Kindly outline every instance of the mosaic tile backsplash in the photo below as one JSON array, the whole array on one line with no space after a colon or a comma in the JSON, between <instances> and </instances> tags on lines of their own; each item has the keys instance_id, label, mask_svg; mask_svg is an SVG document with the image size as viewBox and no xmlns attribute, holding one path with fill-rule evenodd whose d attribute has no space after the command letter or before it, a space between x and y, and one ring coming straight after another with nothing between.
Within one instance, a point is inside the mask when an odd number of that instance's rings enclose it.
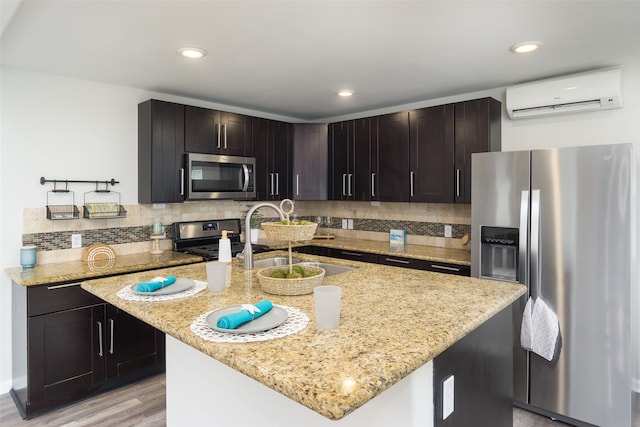
<instances>
[{"instance_id":1,"label":"mosaic tile backsplash","mask_svg":"<svg viewBox=\"0 0 640 427\"><path fill-rule=\"evenodd\" d=\"M150 241L151 224L158 217L165 228L167 242L172 239L172 223L179 221L231 218L244 218L245 212L254 203L227 201L169 204L161 209L154 209L149 205L126 205L127 217L122 219L94 220L82 218L75 220L58 221L48 220L42 208L24 209L22 245L35 245L40 252L71 249L71 235L80 233L82 237L82 248L94 243L117 245L146 242ZM320 202L298 201L295 205L295 212L298 217L312 221L318 216L331 216L334 220L329 228L336 236L382 240L387 239L390 228L407 230L408 239L424 237L425 241L420 240L415 243L436 246L445 246L444 242L451 241L470 233L470 206L414 203L384 203L374 206L367 202L340 202L326 201ZM342 230L342 218L353 219L353 230ZM444 239L444 228L445 224L452 225L452 239ZM263 222L277 219L265 215ZM323 233L328 228L323 224ZM265 209L265 214L273 212Z\"/></svg>"}]
</instances>

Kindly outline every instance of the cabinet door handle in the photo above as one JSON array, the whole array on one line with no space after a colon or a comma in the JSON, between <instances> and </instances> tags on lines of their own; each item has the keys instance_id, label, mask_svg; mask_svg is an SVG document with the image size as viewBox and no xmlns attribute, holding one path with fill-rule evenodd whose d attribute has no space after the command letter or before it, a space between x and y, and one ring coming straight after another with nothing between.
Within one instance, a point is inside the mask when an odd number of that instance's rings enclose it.
<instances>
[{"instance_id":1,"label":"cabinet door handle","mask_svg":"<svg viewBox=\"0 0 640 427\"><path fill-rule=\"evenodd\" d=\"M342 174L342 195L344 196L348 195L346 193L346 174Z\"/></svg>"},{"instance_id":2,"label":"cabinet door handle","mask_svg":"<svg viewBox=\"0 0 640 427\"><path fill-rule=\"evenodd\" d=\"M226 125L222 125L223 132L224 148L224 149L228 149L227 140L227 129Z\"/></svg>"},{"instance_id":3,"label":"cabinet door handle","mask_svg":"<svg viewBox=\"0 0 640 427\"><path fill-rule=\"evenodd\" d=\"M180 195L183 196L184 196L184 168L181 168L180 171Z\"/></svg>"},{"instance_id":4,"label":"cabinet door handle","mask_svg":"<svg viewBox=\"0 0 640 427\"><path fill-rule=\"evenodd\" d=\"M77 282L75 283L63 284L59 285L49 286L46 288L49 290L54 290L59 289L76 286L80 286L81 283Z\"/></svg>"},{"instance_id":5,"label":"cabinet door handle","mask_svg":"<svg viewBox=\"0 0 640 427\"><path fill-rule=\"evenodd\" d=\"M376 196L375 191L375 173L372 173L371 176L371 196L374 197Z\"/></svg>"},{"instance_id":6,"label":"cabinet door handle","mask_svg":"<svg viewBox=\"0 0 640 427\"><path fill-rule=\"evenodd\" d=\"M299 174L296 174L296 196L299 196Z\"/></svg>"},{"instance_id":7,"label":"cabinet door handle","mask_svg":"<svg viewBox=\"0 0 640 427\"><path fill-rule=\"evenodd\" d=\"M410 261L398 259L392 258L385 258L385 261L396 263L406 264L410 264Z\"/></svg>"},{"instance_id":8,"label":"cabinet door handle","mask_svg":"<svg viewBox=\"0 0 640 427\"><path fill-rule=\"evenodd\" d=\"M279 173L275 173L276 183L275 195L279 195Z\"/></svg>"},{"instance_id":9,"label":"cabinet door handle","mask_svg":"<svg viewBox=\"0 0 640 427\"><path fill-rule=\"evenodd\" d=\"M115 333L114 323L115 323L113 319L109 319L110 335L110 339L109 354L114 354L114 331Z\"/></svg>"},{"instance_id":10,"label":"cabinet door handle","mask_svg":"<svg viewBox=\"0 0 640 427\"><path fill-rule=\"evenodd\" d=\"M218 124L215 125L215 129L217 144L217 148L220 149L221 147L221 136L220 125Z\"/></svg>"},{"instance_id":11,"label":"cabinet door handle","mask_svg":"<svg viewBox=\"0 0 640 427\"><path fill-rule=\"evenodd\" d=\"M410 173L410 196L414 196L414 181L415 173L416 172L412 171Z\"/></svg>"},{"instance_id":12,"label":"cabinet door handle","mask_svg":"<svg viewBox=\"0 0 640 427\"><path fill-rule=\"evenodd\" d=\"M270 173L270 189L269 193L270 195L274 195L275 184L274 179L274 173Z\"/></svg>"},{"instance_id":13,"label":"cabinet door handle","mask_svg":"<svg viewBox=\"0 0 640 427\"><path fill-rule=\"evenodd\" d=\"M103 355L103 337L102 322L98 321L97 320L98 330L99 350L100 351L98 353L101 358Z\"/></svg>"},{"instance_id":14,"label":"cabinet door handle","mask_svg":"<svg viewBox=\"0 0 640 427\"><path fill-rule=\"evenodd\" d=\"M456 169L456 197L459 197L460 195L460 169Z\"/></svg>"},{"instance_id":15,"label":"cabinet door handle","mask_svg":"<svg viewBox=\"0 0 640 427\"><path fill-rule=\"evenodd\" d=\"M354 174L348 174L348 196L352 196L352 175Z\"/></svg>"},{"instance_id":16,"label":"cabinet door handle","mask_svg":"<svg viewBox=\"0 0 640 427\"><path fill-rule=\"evenodd\" d=\"M432 264L431 267L437 269L460 272L460 268L453 267L435 264Z\"/></svg>"}]
</instances>

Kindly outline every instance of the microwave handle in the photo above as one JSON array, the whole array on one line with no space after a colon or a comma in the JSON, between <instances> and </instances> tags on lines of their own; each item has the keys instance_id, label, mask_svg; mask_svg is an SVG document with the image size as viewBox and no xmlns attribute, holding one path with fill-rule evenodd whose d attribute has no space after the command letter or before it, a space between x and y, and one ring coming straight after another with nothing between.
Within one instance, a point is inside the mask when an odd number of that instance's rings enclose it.
<instances>
[{"instance_id":1,"label":"microwave handle","mask_svg":"<svg viewBox=\"0 0 640 427\"><path fill-rule=\"evenodd\" d=\"M244 184L242 190L244 192L246 192L248 188L249 182L249 170L247 165L246 164L242 164L243 171L244 177Z\"/></svg>"}]
</instances>

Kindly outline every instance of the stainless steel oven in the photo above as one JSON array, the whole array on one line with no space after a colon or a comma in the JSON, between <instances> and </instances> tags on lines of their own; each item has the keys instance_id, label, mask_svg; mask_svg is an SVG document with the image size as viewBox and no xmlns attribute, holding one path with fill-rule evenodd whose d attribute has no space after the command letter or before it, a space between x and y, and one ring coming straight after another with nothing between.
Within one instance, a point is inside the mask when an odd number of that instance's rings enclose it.
<instances>
[{"instance_id":1,"label":"stainless steel oven","mask_svg":"<svg viewBox=\"0 0 640 427\"><path fill-rule=\"evenodd\" d=\"M256 198L255 183L255 158L247 157L194 153L186 153L187 184L187 200L220 199L252 199Z\"/></svg>"}]
</instances>

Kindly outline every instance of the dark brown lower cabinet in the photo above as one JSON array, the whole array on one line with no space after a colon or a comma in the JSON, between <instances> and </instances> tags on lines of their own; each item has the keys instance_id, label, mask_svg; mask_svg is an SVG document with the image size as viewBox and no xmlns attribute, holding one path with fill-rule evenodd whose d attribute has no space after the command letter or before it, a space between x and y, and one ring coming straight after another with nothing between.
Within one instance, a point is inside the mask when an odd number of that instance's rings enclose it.
<instances>
[{"instance_id":1,"label":"dark brown lower cabinet","mask_svg":"<svg viewBox=\"0 0 640 427\"><path fill-rule=\"evenodd\" d=\"M79 283L69 283L24 287L14 283L12 291L13 307L13 386L11 394L23 418L31 418L49 410L165 370L164 334L152 327L81 289Z\"/></svg>"},{"instance_id":2,"label":"dark brown lower cabinet","mask_svg":"<svg viewBox=\"0 0 640 427\"><path fill-rule=\"evenodd\" d=\"M446 263L389 255L376 254L364 252L308 245L294 248L295 252L338 258L367 262L406 268L424 270L470 277L470 266L450 263Z\"/></svg>"},{"instance_id":3,"label":"dark brown lower cabinet","mask_svg":"<svg viewBox=\"0 0 640 427\"><path fill-rule=\"evenodd\" d=\"M512 336L512 307L510 306L500 312L439 355L433 360L434 413L434 427L503 426L513 426L513 359ZM453 395L445 396L444 384L449 379L453 385ZM447 417L448 410L443 412L444 406L454 409Z\"/></svg>"}]
</instances>

